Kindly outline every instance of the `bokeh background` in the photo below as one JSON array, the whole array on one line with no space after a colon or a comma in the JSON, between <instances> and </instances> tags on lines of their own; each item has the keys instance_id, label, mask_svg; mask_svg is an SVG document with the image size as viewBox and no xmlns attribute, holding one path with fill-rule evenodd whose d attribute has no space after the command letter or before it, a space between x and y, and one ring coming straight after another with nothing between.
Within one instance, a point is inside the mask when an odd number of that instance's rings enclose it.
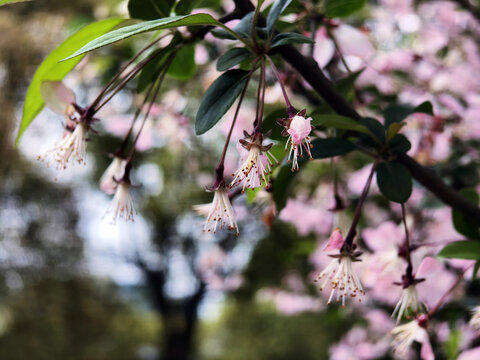
<instances>
[{"instance_id":1,"label":"bokeh background","mask_svg":"<svg viewBox=\"0 0 480 360\"><path fill-rule=\"evenodd\" d=\"M92 21L113 16L128 17L127 3L119 0L36 0L0 7L0 358L6 360L81 359L96 360L119 359L289 360L390 358L388 344L381 338L392 325L386 311L396 300L383 297L393 278L377 279L372 268L363 272L369 288L381 284L372 298L379 310L342 309L336 305L328 306L310 280L325 262L320 253L331 230L334 215L328 211L332 204L331 169L329 161L312 161L300 175L284 210L274 218L269 195L263 203L251 205L244 196L234 200L242 228L239 238L224 231L214 236L202 235L203 221L192 212L192 205L211 201L204 188L210 184L231 116L230 112L216 130L198 138L194 136L192 122L203 92L218 75L213 61L227 46L211 37L196 46L197 71L189 81L168 78L137 146L139 153L133 175L135 203L139 214L134 223L112 225L103 216L111 199L98 189L98 180L110 160L106 155L118 145L141 98L134 95L135 84L120 92L100 114L99 135L90 139L87 166L77 166L59 172L35 160L38 155L52 146L62 134L61 117L45 108L25 134L17 148L13 147L27 87L38 64L68 35ZM346 21L360 30L344 25L335 35L343 45L344 60L339 58L322 28L313 34L318 43L312 49L306 48L334 80L365 67L355 86L345 93L364 115L373 115L387 103L398 101L416 104L428 99L435 105L436 117L418 115L404 128L413 145L410 154L426 165L435 165L445 180L457 188L478 186L480 90L480 61L477 43L480 31L474 16L454 1L371 0L363 11ZM87 104L124 62L145 44L146 37L139 37L99 50L81 62L64 82L75 90L79 104ZM459 239L450 222L450 210L416 186L412 195L410 223L415 230L412 237L433 245L426 253L433 254L446 242ZM393 244L402 239L399 208L388 204L373 186L372 199L367 205L363 245L382 237ZM356 154L337 166L342 194L353 207L368 173L368 157ZM460 350L479 341L474 334L457 340L467 316L462 311L445 315L450 326L438 341L443 358L455 359ZM281 68L297 107L321 107L321 101L292 69ZM282 107L281 91L270 73L266 111L272 113ZM238 122L248 129L255 110L253 87ZM233 7L231 1L206 1L218 14ZM475 284L461 293L473 302L479 291ZM234 145L227 164L233 171L238 163ZM444 275L444 280L456 272L453 264ZM367 341L367 333L375 332L376 341ZM241 128L232 135L235 141L241 137ZM283 21L295 22L295 14ZM312 30L306 23L303 32Z\"/></svg>"}]
</instances>

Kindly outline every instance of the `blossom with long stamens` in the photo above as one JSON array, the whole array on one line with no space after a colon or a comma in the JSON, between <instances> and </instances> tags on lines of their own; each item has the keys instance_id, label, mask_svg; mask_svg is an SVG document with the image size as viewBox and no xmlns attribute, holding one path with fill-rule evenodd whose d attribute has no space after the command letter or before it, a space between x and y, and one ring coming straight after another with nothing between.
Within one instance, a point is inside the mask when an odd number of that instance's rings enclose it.
<instances>
[{"instance_id":1,"label":"blossom with long stamens","mask_svg":"<svg viewBox=\"0 0 480 360\"><path fill-rule=\"evenodd\" d=\"M134 221L134 216L136 213L135 207L129 191L131 184L128 180L120 180L116 189L115 194L110 205L104 216L111 215L111 224L115 224L118 219L122 219L127 222L130 221Z\"/></svg>"},{"instance_id":2,"label":"blossom with long stamens","mask_svg":"<svg viewBox=\"0 0 480 360\"><path fill-rule=\"evenodd\" d=\"M477 306L472 309L472 317L469 322L469 325L476 329L476 330L480 331L480 306Z\"/></svg>"},{"instance_id":3,"label":"blossom with long stamens","mask_svg":"<svg viewBox=\"0 0 480 360\"><path fill-rule=\"evenodd\" d=\"M347 297L357 298L360 303L365 293L365 292L358 277L353 268L353 262L362 261L358 259L362 252L340 249L339 255L328 255L334 259L329 264L318 276L315 282L320 282L320 292L328 286L332 288L327 303L328 305L335 298L337 302L341 302L343 308ZM343 245L343 238L340 231L336 229L333 233L326 250L333 248L338 248L339 240Z\"/></svg>"},{"instance_id":4,"label":"blossom with long stamens","mask_svg":"<svg viewBox=\"0 0 480 360\"><path fill-rule=\"evenodd\" d=\"M234 178L230 184L230 188L243 184L242 193L247 188L253 189L259 187L263 184L267 184L272 173L272 167L274 164L278 164L278 160L269 151L273 144L263 145L263 135L259 132L255 132L251 135L245 132L245 136L252 141L248 141L242 138L240 141L241 146L248 151L248 155L244 158L242 163L238 170L233 174Z\"/></svg>"},{"instance_id":5,"label":"blossom with long stamens","mask_svg":"<svg viewBox=\"0 0 480 360\"><path fill-rule=\"evenodd\" d=\"M426 328L428 320L427 316L422 314L414 320L402 325L396 327L389 333L393 336L392 343L393 353L404 360L407 356L408 352L414 341L422 344L420 356L424 360L434 360L434 354L431 346Z\"/></svg>"},{"instance_id":6,"label":"blossom with long stamens","mask_svg":"<svg viewBox=\"0 0 480 360\"><path fill-rule=\"evenodd\" d=\"M107 194L113 194L118 186L118 182L114 179L121 179L124 173L126 162L126 160L118 156L114 156L114 157L111 163L107 168L102 176L100 180L100 189Z\"/></svg>"},{"instance_id":7,"label":"blossom with long stamens","mask_svg":"<svg viewBox=\"0 0 480 360\"><path fill-rule=\"evenodd\" d=\"M311 148L313 147L309 135L312 130L311 122L312 118L305 118L306 110L304 109L291 118L283 119L278 119L277 122L281 125L285 127L285 129L282 134L285 136L289 135L285 147L286 152L289 148L288 162L292 162L292 171L299 171L298 157L303 158L304 150L311 160L312 159Z\"/></svg>"},{"instance_id":8,"label":"blossom with long stamens","mask_svg":"<svg viewBox=\"0 0 480 360\"><path fill-rule=\"evenodd\" d=\"M230 201L228 193L225 185L222 185L214 190L214 197L212 203L192 206L199 214L206 216L206 220L203 231L216 233L217 229L222 228L226 226L228 230L235 230L238 236L239 232L238 227L234 214L234 211Z\"/></svg>"},{"instance_id":9,"label":"blossom with long stamens","mask_svg":"<svg viewBox=\"0 0 480 360\"><path fill-rule=\"evenodd\" d=\"M86 154L86 139L89 126L84 122L79 122L74 129L67 128L67 130L61 141L53 148L42 155L38 156L38 159L44 161L49 165L51 160L57 162L57 167L61 169L65 169L70 160L75 160L80 164L85 164Z\"/></svg>"},{"instance_id":10,"label":"blossom with long stamens","mask_svg":"<svg viewBox=\"0 0 480 360\"><path fill-rule=\"evenodd\" d=\"M407 287L403 289L400 299L396 305L392 314L392 317L397 317L397 325L400 321L407 313L409 311L413 312L413 314L417 314L421 311L426 309L426 307L420 300L417 289L415 284L412 284Z\"/></svg>"}]
</instances>

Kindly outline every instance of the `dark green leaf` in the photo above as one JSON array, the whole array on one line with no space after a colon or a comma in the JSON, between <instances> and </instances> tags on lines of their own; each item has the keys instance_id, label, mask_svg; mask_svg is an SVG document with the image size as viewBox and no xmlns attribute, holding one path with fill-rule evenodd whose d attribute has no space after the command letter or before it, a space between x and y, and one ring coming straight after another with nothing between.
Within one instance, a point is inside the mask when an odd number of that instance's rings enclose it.
<instances>
[{"instance_id":1,"label":"dark green leaf","mask_svg":"<svg viewBox=\"0 0 480 360\"><path fill-rule=\"evenodd\" d=\"M343 95L349 99L353 98L354 94L354 86L355 82L361 74L362 73L364 69L355 72L345 77L338 80L335 84L336 87L339 92Z\"/></svg>"},{"instance_id":2,"label":"dark green leaf","mask_svg":"<svg viewBox=\"0 0 480 360\"><path fill-rule=\"evenodd\" d=\"M196 116L195 126L196 134L199 135L203 134L215 125L231 106L240 94L247 80L248 71L238 69L234 69L226 72L216 79L206 92L203 97Z\"/></svg>"},{"instance_id":3,"label":"dark green leaf","mask_svg":"<svg viewBox=\"0 0 480 360\"><path fill-rule=\"evenodd\" d=\"M385 162L378 165L376 171L376 177L378 186L382 194L391 201L402 203L406 202L410 196L412 191L412 180L410 172L402 164L395 162Z\"/></svg>"},{"instance_id":4,"label":"dark green leaf","mask_svg":"<svg viewBox=\"0 0 480 360\"><path fill-rule=\"evenodd\" d=\"M216 67L218 71L223 71L227 70L232 67L239 64L244 60L250 57L251 55L250 51L244 48L231 48L223 55L218 59Z\"/></svg>"},{"instance_id":5,"label":"dark green leaf","mask_svg":"<svg viewBox=\"0 0 480 360\"><path fill-rule=\"evenodd\" d=\"M469 239L480 240L480 236L479 225L465 216L461 213L457 211L452 209L452 219L455 230ZM479 201L479 196L475 190L475 189L466 188L461 190L460 194L466 198L472 201L478 205Z\"/></svg>"},{"instance_id":6,"label":"dark green leaf","mask_svg":"<svg viewBox=\"0 0 480 360\"><path fill-rule=\"evenodd\" d=\"M438 254L439 257L448 258L453 258L473 260L480 260L480 242L476 241L456 241L458 242L453 242L445 246Z\"/></svg>"},{"instance_id":7,"label":"dark green leaf","mask_svg":"<svg viewBox=\"0 0 480 360\"><path fill-rule=\"evenodd\" d=\"M128 10L131 18L146 20L153 20L169 16L173 6L176 0L129 0L128 5Z\"/></svg>"},{"instance_id":8,"label":"dark green leaf","mask_svg":"<svg viewBox=\"0 0 480 360\"><path fill-rule=\"evenodd\" d=\"M389 144L389 148L392 153L397 155L401 155L406 153L410 150L411 146L411 145L410 141L403 135L401 134L397 134L390 140Z\"/></svg>"},{"instance_id":9,"label":"dark green leaf","mask_svg":"<svg viewBox=\"0 0 480 360\"><path fill-rule=\"evenodd\" d=\"M41 83L45 81L60 81L75 67L82 58L80 57L59 63L60 60L71 54L74 50L108 31L122 22L122 19L114 18L116 19L108 19L93 23L88 25L69 37L46 57L37 69L27 91L23 109L22 119L16 141L17 145L22 134L45 105L40 92Z\"/></svg>"},{"instance_id":10,"label":"dark green leaf","mask_svg":"<svg viewBox=\"0 0 480 360\"><path fill-rule=\"evenodd\" d=\"M272 41L271 48L278 46L297 43L310 43L310 44L315 42L313 39L297 33L287 32L285 33L281 33L275 36Z\"/></svg>"},{"instance_id":11,"label":"dark green leaf","mask_svg":"<svg viewBox=\"0 0 480 360\"><path fill-rule=\"evenodd\" d=\"M128 26L112 31L91 41L87 44L65 59L66 60L116 42L138 34L157 30L180 27L181 26L206 25L211 25L224 26L208 14L198 13L200 14L177 16L143 22Z\"/></svg>"},{"instance_id":12,"label":"dark green leaf","mask_svg":"<svg viewBox=\"0 0 480 360\"><path fill-rule=\"evenodd\" d=\"M345 154L350 152L356 149L356 146L354 144L347 140L339 138L320 138L312 141L313 146L311 149L312 157L315 159L323 159Z\"/></svg>"},{"instance_id":13,"label":"dark green leaf","mask_svg":"<svg viewBox=\"0 0 480 360\"><path fill-rule=\"evenodd\" d=\"M362 9L365 4L366 4L366 0L325 0L325 15L329 18L346 17Z\"/></svg>"},{"instance_id":14,"label":"dark green leaf","mask_svg":"<svg viewBox=\"0 0 480 360\"><path fill-rule=\"evenodd\" d=\"M14 3L21 2L32 1L30 0L0 0L0 6L1 6Z\"/></svg>"},{"instance_id":15,"label":"dark green leaf","mask_svg":"<svg viewBox=\"0 0 480 360\"><path fill-rule=\"evenodd\" d=\"M424 113L429 115L433 115L433 107L430 102L426 101L415 107L407 104L400 104L392 105L387 108L384 113L385 123L385 127L387 128L393 123L397 123L401 122L409 116L414 113Z\"/></svg>"},{"instance_id":16,"label":"dark green leaf","mask_svg":"<svg viewBox=\"0 0 480 360\"><path fill-rule=\"evenodd\" d=\"M250 12L243 17L240 21L232 30L240 36L244 38L251 38L251 25L254 13ZM233 35L222 29L215 29L210 32L218 38L224 39L235 40L237 39Z\"/></svg>"},{"instance_id":17,"label":"dark green leaf","mask_svg":"<svg viewBox=\"0 0 480 360\"><path fill-rule=\"evenodd\" d=\"M167 47L160 50L156 50L157 54L154 59L147 63L142 69L138 78L137 89L139 93L144 91L148 85L152 83L157 77L165 63L167 56L170 52L171 48Z\"/></svg>"},{"instance_id":18,"label":"dark green leaf","mask_svg":"<svg viewBox=\"0 0 480 360\"><path fill-rule=\"evenodd\" d=\"M273 195L276 206L277 211L279 212L283 209L286 204L289 192L289 190L292 185L293 181L299 172L300 171L292 172L290 163L281 167L278 172L273 182ZM301 166L300 169L304 169Z\"/></svg>"},{"instance_id":19,"label":"dark green leaf","mask_svg":"<svg viewBox=\"0 0 480 360\"><path fill-rule=\"evenodd\" d=\"M376 142L384 143L386 138L386 132L384 126L377 120L373 118L370 118L366 117L368 118L363 118L359 120L359 124L366 126L374 135L373 139L376 139ZM362 138L368 145L375 146L376 144L372 141L372 137L370 136L371 137L362 136Z\"/></svg>"},{"instance_id":20,"label":"dark green leaf","mask_svg":"<svg viewBox=\"0 0 480 360\"><path fill-rule=\"evenodd\" d=\"M369 135L370 137L375 138L375 134L366 126L350 118L334 114L313 114L312 117L312 125L317 126L328 128L333 128L345 130L349 130Z\"/></svg>"},{"instance_id":21,"label":"dark green leaf","mask_svg":"<svg viewBox=\"0 0 480 360\"><path fill-rule=\"evenodd\" d=\"M391 140L402 128L402 127L406 125L406 123L402 122L394 122L396 123L392 123L388 126L386 140L387 142Z\"/></svg>"},{"instance_id":22,"label":"dark green leaf","mask_svg":"<svg viewBox=\"0 0 480 360\"><path fill-rule=\"evenodd\" d=\"M291 2L293 0L276 0L272 6L267 17L267 25L266 27L269 34L273 33L273 29L276 21Z\"/></svg>"},{"instance_id":23,"label":"dark green leaf","mask_svg":"<svg viewBox=\"0 0 480 360\"><path fill-rule=\"evenodd\" d=\"M179 0L175 8L176 15L186 15L191 13L193 9L200 8L208 8L212 9L216 8L220 6L221 0Z\"/></svg>"},{"instance_id":24,"label":"dark green leaf","mask_svg":"<svg viewBox=\"0 0 480 360\"><path fill-rule=\"evenodd\" d=\"M197 66L194 59L195 53L195 44L188 44L183 46L176 54L167 72L167 74L173 77L181 80L185 80L190 78L194 76L197 70Z\"/></svg>"},{"instance_id":25,"label":"dark green leaf","mask_svg":"<svg viewBox=\"0 0 480 360\"><path fill-rule=\"evenodd\" d=\"M276 120L282 118L287 118L286 109L282 107L281 109L277 109L273 111L266 116L262 122L262 127L265 133L266 132L271 130L271 134L269 136L270 139L281 141L285 143L287 138L282 135L282 132L284 128L277 123Z\"/></svg>"}]
</instances>

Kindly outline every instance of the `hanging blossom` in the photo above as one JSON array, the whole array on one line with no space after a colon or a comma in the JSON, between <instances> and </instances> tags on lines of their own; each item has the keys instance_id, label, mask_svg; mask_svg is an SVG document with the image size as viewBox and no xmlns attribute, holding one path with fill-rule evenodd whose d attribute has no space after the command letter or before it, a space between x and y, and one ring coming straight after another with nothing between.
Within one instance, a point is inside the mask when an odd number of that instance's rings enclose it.
<instances>
[{"instance_id":1,"label":"hanging blossom","mask_svg":"<svg viewBox=\"0 0 480 360\"><path fill-rule=\"evenodd\" d=\"M281 135L289 136L286 143L285 150L289 149L288 162L292 162L292 171L299 171L298 157L303 158L304 150L311 160L312 159L311 148L313 147L309 135L312 130L311 122L312 118L305 118L306 110L305 108L292 117L285 119L278 119L277 122L285 128Z\"/></svg>"},{"instance_id":2,"label":"hanging blossom","mask_svg":"<svg viewBox=\"0 0 480 360\"><path fill-rule=\"evenodd\" d=\"M269 151L274 144L262 145L263 137L262 133L254 131L251 135L246 132L244 132L245 137L251 141L240 139L239 141L242 148L248 150L248 155L242 159L243 161L237 171L233 174L234 178L230 184L230 188L243 183L242 193L246 188L253 189L259 187L263 184L267 185L272 171L272 166L279 163L273 154Z\"/></svg>"},{"instance_id":3,"label":"hanging blossom","mask_svg":"<svg viewBox=\"0 0 480 360\"><path fill-rule=\"evenodd\" d=\"M218 228L222 228L226 226L228 230L235 230L238 236L239 232L238 227L234 214L234 213L225 184L222 181L222 185L212 187L214 194L212 203L193 206L193 209L202 215L206 216L206 221L202 232L211 232L216 233Z\"/></svg>"},{"instance_id":4,"label":"hanging blossom","mask_svg":"<svg viewBox=\"0 0 480 360\"><path fill-rule=\"evenodd\" d=\"M118 156L114 156L112 161L105 171L100 180L100 189L105 193L110 195L114 193L118 186L118 181L115 179L120 179L123 177L126 163L126 160Z\"/></svg>"},{"instance_id":5,"label":"hanging blossom","mask_svg":"<svg viewBox=\"0 0 480 360\"><path fill-rule=\"evenodd\" d=\"M409 311L413 313L413 314L417 314L421 311L426 310L426 306L420 300L416 286L416 284L412 284L403 288L402 293L400 299L396 305L392 314L392 318L396 316L397 320L397 325L401 319L407 316Z\"/></svg>"},{"instance_id":6,"label":"hanging blossom","mask_svg":"<svg viewBox=\"0 0 480 360\"><path fill-rule=\"evenodd\" d=\"M406 358L411 345L415 342L422 344L420 356L422 360L434 360L434 354L429 339L427 331L428 319L427 315L422 314L414 320L402 325L396 327L389 333L393 336L392 343L393 353L402 359Z\"/></svg>"},{"instance_id":7,"label":"hanging blossom","mask_svg":"<svg viewBox=\"0 0 480 360\"><path fill-rule=\"evenodd\" d=\"M320 292L328 285L332 288L327 303L328 305L335 298L337 302L341 302L343 308L347 297L356 298L361 302L365 292L358 277L353 268L353 263L359 261L360 252L354 250L355 246L354 244L350 250L348 246L344 249L344 240L340 230L335 228L324 251L336 249L340 249L339 255L327 255L334 258L329 264L318 276L315 282L320 282Z\"/></svg>"},{"instance_id":8,"label":"hanging blossom","mask_svg":"<svg viewBox=\"0 0 480 360\"><path fill-rule=\"evenodd\" d=\"M38 157L38 160L45 161L49 167L52 160L57 163L58 169L65 169L70 161L76 160L80 164L85 164L86 154L86 145L87 133L90 128L90 124L94 119L88 120L79 115L85 114L85 109L83 109L76 104L75 95L72 90L67 87L60 82L44 82L41 86L42 97L49 108L58 113L64 115L66 120L65 131L63 137L54 147Z\"/></svg>"},{"instance_id":9,"label":"hanging blossom","mask_svg":"<svg viewBox=\"0 0 480 360\"><path fill-rule=\"evenodd\" d=\"M116 224L117 219L122 219L126 222L130 221L134 221L134 216L136 213L135 207L132 199L130 193L131 184L129 176L130 168L131 164L126 164L124 174L122 178L120 179L113 178L117 183L117 185L114 196L110 205L105 214L105 216L110 215L111 217L111 224Z\"/></svg>"},{"instance_id":10,"label":"hanging blossom","mask_svg":"<svg viewBox=\"0 0 480 360\"><path fill-rule=\"evenodd\" d=\"M472 309L472 317L470 321L469 320L469 325L476 329L476 330L480 331L480 306L477 306Z\"/></svg>"}]
</instances>

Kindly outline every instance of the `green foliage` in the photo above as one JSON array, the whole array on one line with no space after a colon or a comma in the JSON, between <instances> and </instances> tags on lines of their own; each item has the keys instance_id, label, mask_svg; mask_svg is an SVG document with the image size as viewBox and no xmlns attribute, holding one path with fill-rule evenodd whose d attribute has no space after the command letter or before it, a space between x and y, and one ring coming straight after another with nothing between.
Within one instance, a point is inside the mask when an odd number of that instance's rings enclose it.
<instances>
[{"instance_id":1,"label":"green foliage","mask_svg":"<svg viewBox=\"0 0 480 360\"><path fill-rule=\"evenodd\" d=\"M295 179L299 172L292 172L291 167L291 163L286 165L282 166L276 174L273 186L273 197L276 204L277 211L280 212L286 204L292 185L294 179ZM301 166L300 169L304 169Z\"/></svg>"},{"instance_id":2,"label":"green foliage","mask_svg":"<svg viewBox=\"0 0 480 360\"><path fill-rule=\"evenodd\" d=\"M280 33L275 36L272 40L272 44L271 44L270 48L273 48L278 46L291 44L302 43L309 43L311 44L315 42L315 41L310 38L300 34L296 33L288 32L283 32L285 33Z\"/></svg>"},{"instance_id":3,"label":"green foliage","mask_svg":"<svg viewBox=\"0 0 480 360\"><path fill-rule=\"evenodd\" d=\"M224 27L224 25L215 20L211 15L199 13L201 14L177 16L142 22L115 30L94 39L71 55L64 59L67 60L105 46L130 37L136 35L147 32L165 29L175 28L183 26L204 25L212 25Z\"/></svg>"},{"instance_id":4,"label":"green foliage","mask_svg":"<svg viewBox=\"0 0 480 360\"><path fill-rule=\"evenodd\" d=\"M183 46L177 51L173 60L171 64L168 69L167 74L173 77L181 80L185 80L189 79L194 76L197 70L197 66L195 60L195 44L188 44Z\"/></svg>"},{"instance_id":5,"label":"green foliage","mask_svg":"<svg viewBox=\"0 0 480 360\"><path fill-rule=\"evenodd\" d=\"M384 113L385 123L385 127L387 128L393 123L400 123L410 115L416 113L424 113L429 115L433 115L433 105L428 101L426 101L415 107L407 104L402 104L392 105L386 108Z\"/></svg>"},{"instance_id":6,"label":"green foliage","mask_svg":"<svg viewBox=\"0 0 480 360\"><path fill-rule=\"evenodd\" d=\"M221 0L182 0L178 1L175 7L175 13L178 15L185 15L190 14L193 9L198 8L217 8L220 6Z\"/></svg>"},{"instance_id":7,"label":"green foliage","mask_svg":"<svg viewBox=\"0 0 480 360\"><path fill-rule=\"evenodd\" d=\"M386 139L386 131L384 126L377 120L373 118L367 118L369 117L360 119L359 123L362 125L367 127L374 136L368 135L370 136L362 135L361 137L363 142L364 142L368 145L375 147L379 144L384 144Z\"/></svg>"},{"instance_id":8,"label":"green foliage","mask_svg":"<svg viewBox=\"0 0 480 360\"><path fill-rule=\"evenodd\" d=\"M347 98L347 100L352 101L355 95L355 90L354 86L356 81L363 71L363 69L360 70L352 73L347 76L340 79L336 81L335 85L337 89L343 96Z\"/></svg>"},{"instance_id":9,"label":"green foliage","mask_svg":"<svg viewBox=\"0 0 480 360\"><path fill-rule=\"evenodd\" d=\"M400 134L397 134L393 136L389 142L389 151L393 154L397 155L401 155L405 154L409 151L411 147L411 143L410 142L404 135Z\"/></svg>"},{"instance_id":10,"label":"green foliage","mask_svg":"<svg viewBox=\"0 0 480 360\"><path fill-rule=\"evenodd\" d=\"M268 14L266 24L266 28L269 35L273 33L273 30L276 22L279 17L285 10L292 1L293 0L276 0L272 6Z\"/></svg>"},{"instance_id":11,"label":"green foliage","mask_svg":"<svg viewBox=\"0 0 480 360\"><path fill-rule=\"evenodd\" d=\"M339 138L320 138L312 141L312 145L311 154L314 159L323 159L346 154L354 150L356 150L356 146L354 144L347 140Z\"/></svg>"},{"instance_id":12,"label":"green foliage","mask_svg":"<svg viewBox=\"0 0 480 360\"><path fill-rule=\"evenodd\" d=\"M229 109L241 92L247 80L248 72L240 69L234 69L226 72L216 79L206 92L202 99L196 116L195 125L195 130L197 135L201 135L213 127Z\"/></svg>"},{"instance_id":13,"label":"green foliage","mask_svg":"<svg viewBox=\"0 0 480 360\"><path fill-rule=\"evenodd\" d=\"M173 6L175 4L175 0L129 0L128 5L128 10L131 18L146 20L153 20L169 16Z\"/></svg>"},{"instance_id":14,"label":"green foliage","mask_svg":"<svg viewBox=\"0 0 480 360\"><path fill-rule=\"evenodd\" d=\"M251 38L251 25L253 17L253 11L244 16L236 26L232 29L235 33L244 38ZM216 37L221 39L234 40L236 39L232 34L223 29L214 29L210 32Z\"/></svg>"},{"instance_id":15,"label":"green foliage","mask_svg":"<svg viewBox=\"0 0 480 360\"><path fill-rule=\"evenodd\" d=\"M0 6L1 6L14 3L23 2L32 1L30 0L0 0Z\"/></svg>"},{"instance_id":16,"label":"green foliage","mask_svg":"<svg viewBox=\"0 0 480 360\"><path fill-rule=\"evenodd\" d=\"M480 234L479 225L461 213L456 210L452 209L452 219L455 230L469 239L476 240L480 240ZM475 189L466 188L461 190L460 194L466 198L472 201L478 205L479 203L479 196Z\"/></svg>"},{"instance_id":17,"label":"green foliage","mask_svg":"<svg viewBox=\"0 0 480 360\"><path fill-rule=\"evenodd\" d=\"M472 260L480 260L480 241L458 241L450 243L443 248L438 254L439 257L448 258L454 258Z\"/></svg>"},{"instance_id":18,"label":"green foliage","mask_svg":"<svg viewBox=\"0 0 480 360\"><path fill-rule=\"evenodd\" d=\"M41 83L45 81L60 81L74 68L83 57L80 57L59 63L58 62L70 54L77 48L108 31L122 22L122 19L107 19L86 26L68 38L54 50L47 57L40 65L36 71L27 91L23 109L22 119L16 140L17 144L23 133L31 123L35 117L43 108L45 104L42 98L40 90Z\"/></svg>"},{"instance_id":19,"label":"green foliage","mask_svg":"<svg viewBox=\"0 0 480 360\"><path fill-rule=\"evenodd\" d=\"M274 110L267 115L262 122L262 127L264 130L264 132L271 131L269 138L286 143L286 137L282 135L283 128L277 123L277 119L287 118L286 108L282 107L282 108Z\"/></svg>"},{"instance_id":20,"label":"green foliage","mask_svg":"<svg viewBox=\"0 0 480 360\"><path fill-rule=\"evenodd\" d=\"M218 59L216 66L217 71L224 71L229 69L234 66L239 64L243 61L251 57L250 51L245 48L235 48L230 49L223 55Z\"/></svg>"},{"instance_id":21,"label":"green foliage","mask_svg":"<svg viewBox=\"0 0 480 360\"><path fill-rule=\"evenodd\" d=\"M313 114L312 117L312 125L317 126L328 128L332 128L346 130L354 131L360 133L366 134L377 141L380 141L374 132L371 131L367 126L360 123L350 118L339 115L333 114Z\"/></svg>"},{"instance_id":22,"label":"green foliage","mask_svg":"<svg viewBox=\"0 0 480 360\"><path fill-rule=\"evenodd\" d=\"M340 17L340 18L349 16L362 9L366 3L366 0L325 0L325 15L330 18L335 18Z\"/></svg>"},{"instance_id":23,"label":"green foliage","mask_svg":"<svg viewBox=\"0 0 480 360\"><path fill-rule=\"evenodd\" d=\"M410 196L412 191L412 178L410 172L401 164L397 162L383 162L377 166L376 171L377 184L382 194L391 201L402 203L406 202Z\"/></svg>"}]
</instances>

